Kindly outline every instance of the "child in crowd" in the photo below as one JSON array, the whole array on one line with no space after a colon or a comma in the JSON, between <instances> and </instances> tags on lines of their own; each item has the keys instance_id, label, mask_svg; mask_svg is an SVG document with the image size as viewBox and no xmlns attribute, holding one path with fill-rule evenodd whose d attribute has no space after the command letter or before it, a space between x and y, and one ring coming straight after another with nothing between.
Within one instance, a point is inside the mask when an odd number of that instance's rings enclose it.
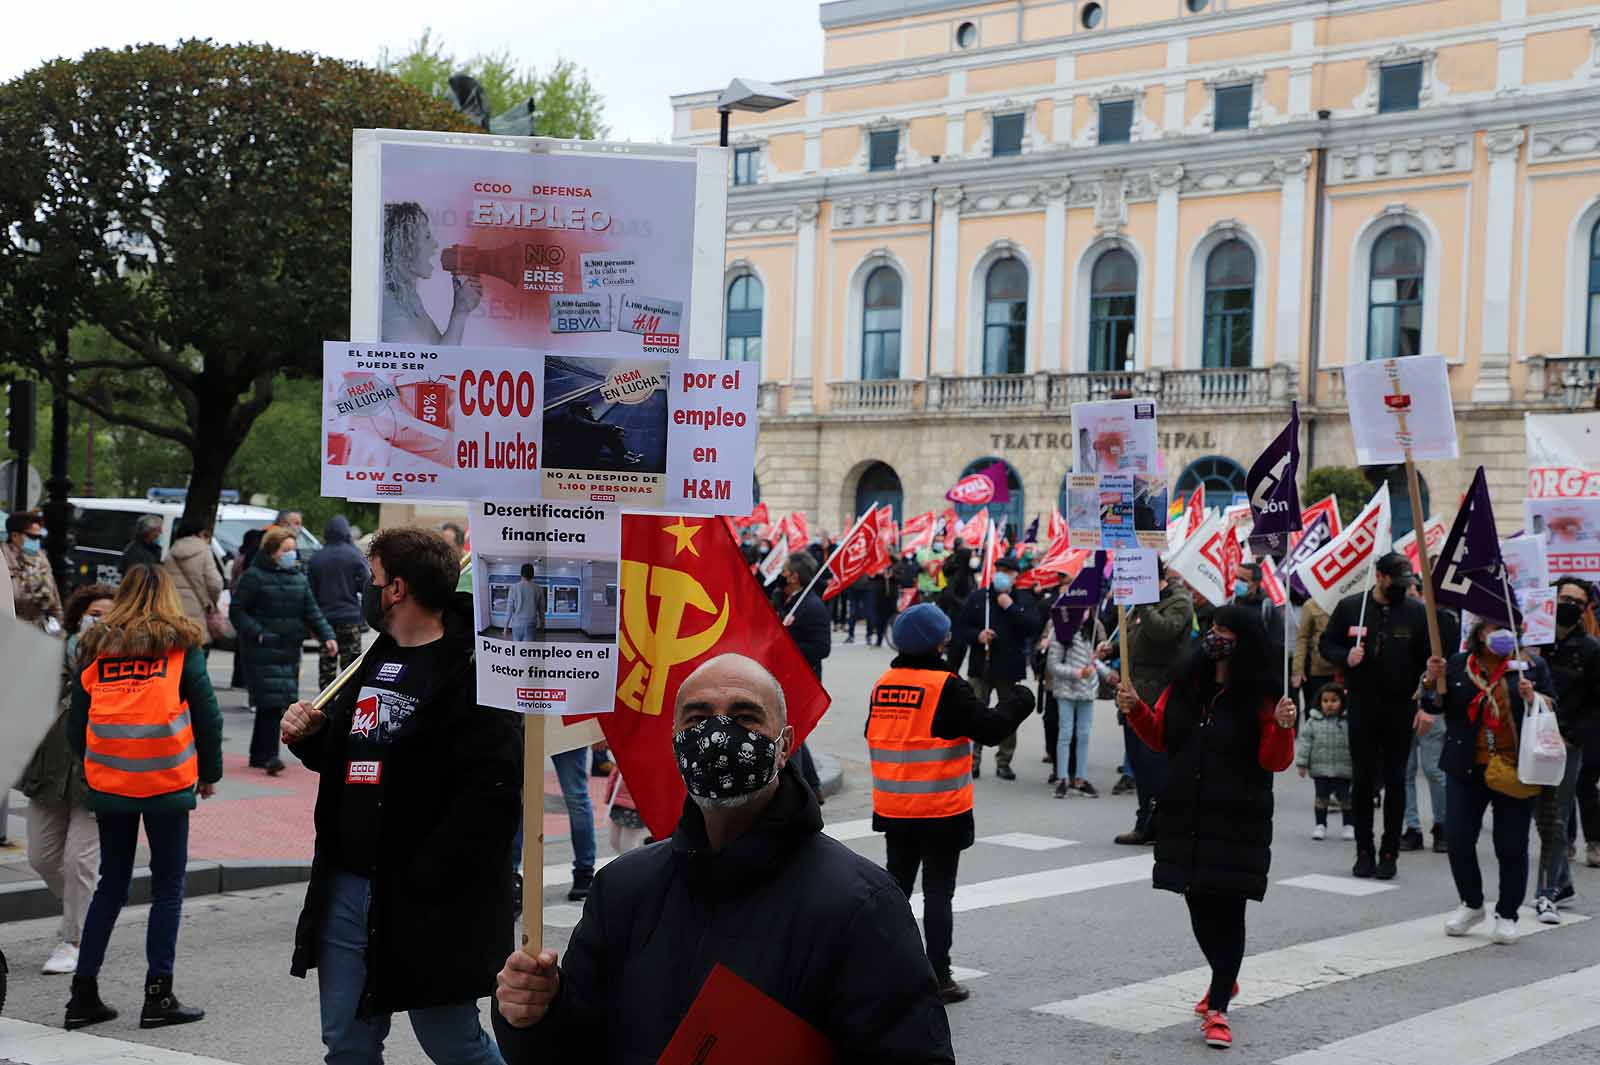
<instances>
[{"instance_id":1,"label":"child in crowd","mask_svg":"<svg viewBox=\"0 0 1600 1065\"><path fill-rule=\"evenodd\" d=\"M1316 840L1325 840L1328 811L1331 804L1340 809L1343 817L1343 839L1354 839L1354 828L1351 817L1351 783L1353 772L1346 708L1346 692L1340 685L1329 683L1318 694L1318 706L1310 712L1297 741L1296 762L1301 777L1312 776L1315 788L1315 825L1311 837Z\"/></svg>"},{"instance_id":2,"label":"child in crowd","mask_svg":"<svg viewBox=\"0 0 1600 1065\"><path fill-rule=\"evenodd\" d=\"M620 855L645 844L648 836L647 829L620 771L613 771L610 785L612 792L609 810L610 830L610 841L615 852Z\"/></svg>"}]
</instances>

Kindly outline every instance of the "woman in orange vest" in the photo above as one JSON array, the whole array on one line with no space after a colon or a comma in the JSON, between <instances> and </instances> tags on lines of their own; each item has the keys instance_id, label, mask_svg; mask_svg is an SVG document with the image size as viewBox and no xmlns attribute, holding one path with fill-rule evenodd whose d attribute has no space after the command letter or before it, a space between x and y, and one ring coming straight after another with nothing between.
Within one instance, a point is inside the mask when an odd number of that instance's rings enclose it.
<instances>
[{"instance_id":1,"label":"woman in orange vest","mask_svg":"<svg viewBox=\"0 0 1600 1065\"><path fill-rule=\"evenodd\" d=\"M83 759L90 809L96 813L101 855L100 878L87 914L64 1025L71 1030L115 1018L118 1013L100 1000L97 978L114 925L128 895L141 819L150 848L151 902L146 939L147 971L141 1029L200 1021L205 1012L181 1005L172 990L176 943L185 886L189 813L199 797L210 797L222 775L222 718L207 674L200 627L186 617L171 580L158 566L132 567L123 579L110 612L80 638L67 728L75 753Z\"/></svg>"}]
</instances>

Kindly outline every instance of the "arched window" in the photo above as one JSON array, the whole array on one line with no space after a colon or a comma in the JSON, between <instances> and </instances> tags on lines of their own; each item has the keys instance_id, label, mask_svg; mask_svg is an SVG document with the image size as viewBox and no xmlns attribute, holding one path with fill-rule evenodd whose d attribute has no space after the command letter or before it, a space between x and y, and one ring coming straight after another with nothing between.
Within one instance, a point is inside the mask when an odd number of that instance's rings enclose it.
<instances>
[{"instance_id":1,"label":"arched window","mask_svg":"<svg viewBox=\"0 0 1600 1065\"><path fill-rule=\"evenodd\" d=\"M1028 284L1028 269L1018 258L1008 257L997 261L989 268L985 282L983 353L983 374L1018 374L1026 372L1026 339Z\"/></svg>"},{"instance_id":2,"label":"arched window","mask_svg":"<svg viewBox=\"0 0 1600 1065\"><path fill-rule=\"evenodd\" d=\"M1231 239L1216 245L1207 258L1205 276L1205 294L1203 364L1205 368L1245 368L1251 366L1253 353L1253 302L1256 263L1253 250L1243 240Z\"/></svg>"},{"instance_id":3,"label":"arched window","mask_svg":"<svg viewBox=\"0 0 1600 1065\"><path fill-rule=\"evenodd\" d=\"M1388 482L1391 512L1392 538L1397 540L1412 532L1415 527L1415 521L1410 501L1405 465L1397 465L1363 468L1362 473L1375 492L1381 484ZM1431 512L1429 489L1425 478L1419 473L1419 486L1422 505L1425 513Z\"/></svg>"},{"instance_id":4,"label":"arched window","mask_svg":"<svg viewBox=\"0 0 1600 1065\"><path fill-rule=\"evenodd\" d=\"M1096 372L1125 370L1132 362L1132 346L1137 308L1137 265L1132 255L1124 248L1113 248L1104 252L1094 264L1091 280L1089 371Z\"/></svg>"},{"instance_id":5,"label":"arched window","mask_svg":"<svg viewBox=\"0 0 1600 1065\"><path fill-rule=\"evenodd\" d=\"M1236 495L1244 493L1246 482L1246 470L1238 463L1224 456L1207 456L1191 463L1183 470L1175 484L1175 498L1187 499L1196 487L1204 487L1204 500L1207 507L1225 508L1233 503Z\"/></svg>"},{"instance_id":6,"label":"arched window","mask_svg":"<svg viewBox=\"0 0 1600 1065\"><path fill-rule=\"evenodd\" d=\"M864 470L856 485L855 502L852 518L860 516L869 504L879 507L886 505L892 506L896 522L901 520L903 493L901 481L893 467L880 461L873 463Z\"/></svg>"},{"instance_id":7,"label":"arched window","mask_svg":"<svg viewBox=\"0 0 1600 1065\"><path fill-rule=\"evenodd\" d=\"M890 266L879 266L869 275L865 286L862 329L862 361L861 376L862 380L891 379L899 377L902 289L900 275Z\"/></svg>"},{"instance_id":8,"label":"arched window","mask_svg":"<svg viewBox=\"0 0 1600 1065\"><path fill-rule=\"evenodd\" d=\"M734 278L728 288L726 318L726 360L761 362L761 321L763 305L763 287L759 279L750 273Z\"/></svg>"},{"instance_id":9,"label":"arched window","mask_svg":"<svg viewBox=\"0 0 1600 1065\"><path fill-rule=\"evenodd\" d=\"M1600 219L1591 230L1588 268L1587 303L1586 353L1590 355L1600 355Z\"/></svg>"},{"instance_id":10,"label":"arched window","mask_svg":"<svg viewBox=\"0 0 1600 1065\"><path fill-rule=\"evenodd\" d=\"M1384 232L1372 248L1369 281L1367 359L1383 359L1420 354L1422 346L1425 248L1422 236L1410 226L1397 226Z\"/></svg>"},{"instance_id":11,"label":"arched window","mask_svg":"<svg viewBox=\"0 0 1600 1065\"><path fill-rule=\"evenodd\" d=\"M992 503L984 505L954 504L954 508L962 521L968 520L981 509L988 508L991 520L1002 525L1009 522L1009 531L997 527L997 534L1007 535L1014 542L1020 537L1026 526L1024 516L1026 512L1022 482L1014 467L995 456L989 456L972 461L961 471L958 480L1002 461L1006 469L1009 500L1005 503Z\"/></svg>"}]
</instances>

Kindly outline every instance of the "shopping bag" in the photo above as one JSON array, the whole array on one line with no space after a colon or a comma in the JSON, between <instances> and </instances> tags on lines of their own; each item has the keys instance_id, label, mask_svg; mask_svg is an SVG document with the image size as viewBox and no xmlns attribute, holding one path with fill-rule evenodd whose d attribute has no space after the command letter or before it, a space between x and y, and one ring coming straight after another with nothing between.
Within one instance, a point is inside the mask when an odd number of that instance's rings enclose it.
<instances>
[{"instance_id":1,"label":"shopping bag","mask_svg":"<svg viewBox=\"0 0 1600 1065\"><path fill-rule=\"evenodd\" d=\"M1533 702L1526 708L1519 745L1518 778L1527 785L1558 786L1564 777L1567 754L1556 717L1545 695L1536 693Z\"/></svg>"}]
</instances>

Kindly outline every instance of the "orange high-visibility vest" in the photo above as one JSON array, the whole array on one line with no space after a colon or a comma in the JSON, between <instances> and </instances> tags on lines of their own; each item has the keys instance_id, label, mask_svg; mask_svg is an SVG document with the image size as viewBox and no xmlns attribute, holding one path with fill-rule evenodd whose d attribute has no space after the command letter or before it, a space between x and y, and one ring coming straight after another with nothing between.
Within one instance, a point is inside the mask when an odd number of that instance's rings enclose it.
<instances>
[{"instance_id":1,"label":"orange high-visibility vest","mask_svg":"<svg viewBox=\"0 0 1600 1065\"><path fill-rule=\"evenodd\" d=\"M954 679L952 674L941 671L898 668L889 670L872 690L866 734L872 771L874 813L885 817L922 819L948 817L968 812L974 806L970 739L945 740L932 737L931 728L944 686Z\"/></svg>"},{"instance_id":2,"label":"orange high-visibility vest","mask_svg":"<svg viewBox=\"0 0 1600 1065\"><path fill-rule=\"evenodd\" d=\"M193 787L198 782L198 764L189 708L179 694L185 651L178 649L157 657L99 657L81 672L81 682L90 699L85 758L86 783L97 792L133 798L147 798Z\"/></svg>"}]
</instances>

